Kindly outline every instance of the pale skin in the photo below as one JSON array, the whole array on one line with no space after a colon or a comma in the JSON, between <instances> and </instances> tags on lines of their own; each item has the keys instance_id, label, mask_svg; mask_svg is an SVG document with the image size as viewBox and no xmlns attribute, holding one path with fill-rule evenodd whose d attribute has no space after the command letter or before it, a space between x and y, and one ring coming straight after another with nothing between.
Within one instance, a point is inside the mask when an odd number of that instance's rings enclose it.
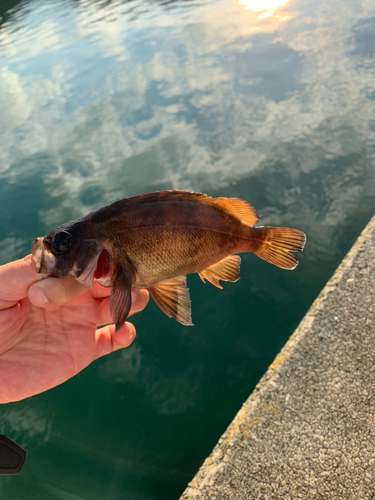
<instances>
[{"instance_id":1,"label":"pale skin","mask_svg":"<svg viewBox=\"0 0 375 500\"><path fill-rule=\"evenodd\" d=\"M85 288L72 278L63 279L46 277L35 272L35 265L30 254L23 259L0 266L0 404L19 401L52 388L68 380L98 358L130 345L135 337L135 327L128 322L116 333L109 310L109 300L110 288L105 288L98 284L89 289ZM135 289L132 293L132 302L131 315L144 309L148 301L148 291Z\"/></svg>"}]
</instances>

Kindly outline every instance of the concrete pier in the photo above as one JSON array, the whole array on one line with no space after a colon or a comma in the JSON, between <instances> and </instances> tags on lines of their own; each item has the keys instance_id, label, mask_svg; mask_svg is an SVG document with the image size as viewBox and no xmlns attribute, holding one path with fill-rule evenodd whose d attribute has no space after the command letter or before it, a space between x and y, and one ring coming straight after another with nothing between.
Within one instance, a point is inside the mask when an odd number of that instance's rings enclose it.
<instances>
[{"instance_id":1,"label":"concrete pier","mask_svg":"<svg viewBox=\"0 0 375 500\"><path fill-rule=\"evenodd\" d=\"M369 223L310 309L297 329L268 370L183 494L180 500L249 500L253 499L304 500L365 500L375 499L375 216Z\"/></svg>"}]
</instances>

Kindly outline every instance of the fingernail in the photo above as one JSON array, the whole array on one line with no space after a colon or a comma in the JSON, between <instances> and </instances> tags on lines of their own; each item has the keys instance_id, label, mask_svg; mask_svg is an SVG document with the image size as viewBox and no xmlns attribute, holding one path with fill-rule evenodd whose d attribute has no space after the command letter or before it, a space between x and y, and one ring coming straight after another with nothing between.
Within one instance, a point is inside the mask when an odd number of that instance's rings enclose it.
<instances>
[{"instance_id":1,"label":"fingernail","mask_svg":"<svg viewBox=\"0 0 375 500\"><path fill-rule=\"evenodd\" d=\"M31 292L31 294L32 302L36 305L40 307L44 306L48 304L48 300L40 287L35 287Z\"/></svg>"}]
</instances>

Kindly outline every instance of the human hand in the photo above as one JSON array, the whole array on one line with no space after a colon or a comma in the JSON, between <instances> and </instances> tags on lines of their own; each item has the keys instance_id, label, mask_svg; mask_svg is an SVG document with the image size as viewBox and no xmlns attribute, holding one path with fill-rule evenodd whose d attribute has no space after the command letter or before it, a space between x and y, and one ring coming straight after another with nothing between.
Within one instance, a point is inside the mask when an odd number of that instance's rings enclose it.
<instances>
[{"instance_id":1,"label":"human hand","mask_svg":"<svg viewBox=\"0 0 375 500\"><path fill-rule=\"evenodd\" d=\"M116 334L112 320L109 310L109 300L110 288L105 288L98 284L89 289L85 288L72 278L46 278L35 272L35 265L30 254L23 259L0 266L0 403L18 401L47 390L60 384L72 377L96 359L121 348L129 346L135 337L135 327L130 323L126 323ZM148 292L144 290L133 290L131 315L144 309L148 301ZM96 327L105 324L109 325L98 329Z\"/></svg>"}]
</instances>

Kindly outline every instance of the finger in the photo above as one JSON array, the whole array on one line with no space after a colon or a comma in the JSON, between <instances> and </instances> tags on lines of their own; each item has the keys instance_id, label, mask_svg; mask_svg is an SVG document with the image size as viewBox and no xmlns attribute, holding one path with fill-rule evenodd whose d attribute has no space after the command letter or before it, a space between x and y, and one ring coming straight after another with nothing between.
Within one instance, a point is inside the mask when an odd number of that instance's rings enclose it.
<instances>
[{"instance_id":1,"label":"finger","mask_svg":"<svg viewBox=\"0 0 375 500\"><path fill-rule=\"evenodd\" d=\"M141 311L147 306L149 299L149 292L145 289L141 289L137 290L132 290L132 305L129 314L129 316Z\"/></svg>"},{"instance_id":2,"label":"finger","mask_svg":"<svg viewBox=\"0 0 375 500\"><path fill-rule=\"evenodd\" d=\"M89 290L82 286L79 282L72 278L65 278L63 279L51 277L30 286L28 294L30 302L39 307L58 306L65 304L73 300L87 292Z\"/></svg>"},{"instance_id":3,"label":"finger","mask_svg":"<svg viewBox=\"0 0 375 500\"><path fill-rule=\"evenodd\" d=\"M47 276L46 275L35 273L35 265L30 254L22 259L0 266L0 309L11 307L23 298L27 297L29 288L34 282L38 282Z\"/></svg>"},{"instance_id":4,"label":"finger","mask_svg":"<svg viewBox=\"0 0 375 500\"><path fill-rule=\"evenodd\" d=\"M0 311L0 354L8 350L20 341L25 335L21 328L26 319L29 309L29 302L26 300L22 300L11 307Z\"/></svg>"},{"instance_id":5,"label":"finger","mask_svg":"<svg viewBox=\"0 0 375 500\"><path fill-rule=\"evenodd\" d=\"M147 290L134 290L131 292L132 296L132 305L129 314L129 316L141 311L145 308L148 302L149 298L149 294ZM102 325L114 322L110 313L109 299L108 297L103 299L100 303L99 310L99 320L98 324Z\"/></svg>"},{"instance_id":6,"label":"finger","mask_svg":"<svg viewBox=\"0 0 375 500\"><path fill-rule=\"evenodd\" d=\"M111 287L105 287L101 285L98 283L96 283L91 289L90 287L90 292L94 298L100 298L107 297L110 295L111 291Z\"/></svg>"},{"instance_id":7,"label":"finger","mask_svg":"<svg viewBox=\"0 0 375 500\"><path fill-rule=\"evenodd\" d=\"M96 358L98 358L122 348L128 347L132 343L135 338L136 334L135 327L130 323L126 322L122 328L117 332L115 332L115 325L109 325L101 328L96 331Z\"/></svg>"}]
</instances>

